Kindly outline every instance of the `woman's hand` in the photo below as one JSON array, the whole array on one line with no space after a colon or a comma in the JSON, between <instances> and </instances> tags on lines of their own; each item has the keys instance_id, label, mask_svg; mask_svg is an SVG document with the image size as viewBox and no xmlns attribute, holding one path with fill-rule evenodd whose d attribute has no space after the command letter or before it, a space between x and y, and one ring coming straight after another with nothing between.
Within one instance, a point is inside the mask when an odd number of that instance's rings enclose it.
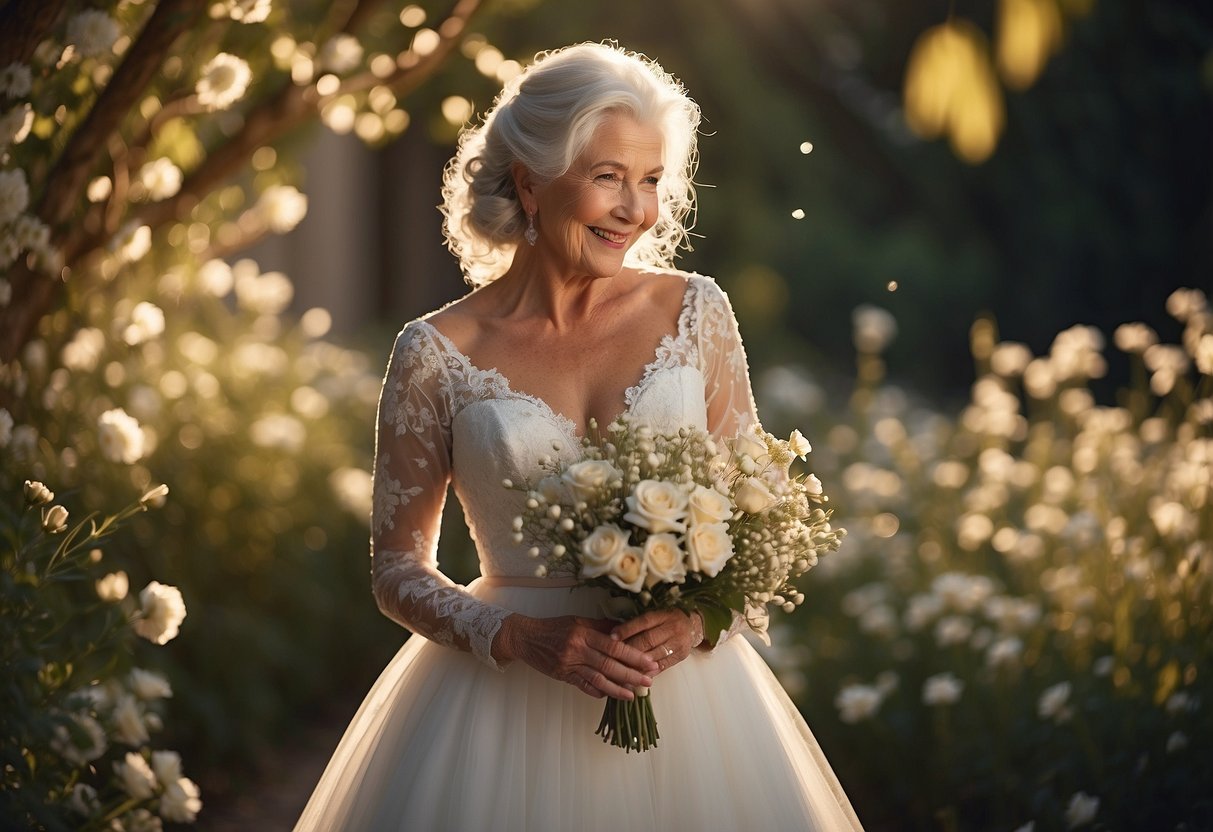
<instances>
[{"instance_id":1,"label":"woman's hand","mask_svg":"<svg viewBox=\"0 0 1213 832\"><path fill-rule=\"evenodd\" d=\"M686 613L680 609L647 612L635 618L615 626L611 633L611 638L616 638L642 651L657 662L658 668L653 676L670 668L683 660L704 640L704 628L702 616L697 612Z\"/></svg>"},{"instance_id":2,"label":"woman's hand","mask_svg":"<svg viewBox=\"0 0 1213 832\"><path fill-rule=\"evenodd\" d=\"M611 620L568 616L549 618L535 618L516 613L505 618L493 646L493 657L499 660L517 659L559 681L566 682L594 698L607 696L628 701L634 698L633 688L650 686L658 664L641 650L609 635L614 624Z\"/></svg>"}]
</instances>

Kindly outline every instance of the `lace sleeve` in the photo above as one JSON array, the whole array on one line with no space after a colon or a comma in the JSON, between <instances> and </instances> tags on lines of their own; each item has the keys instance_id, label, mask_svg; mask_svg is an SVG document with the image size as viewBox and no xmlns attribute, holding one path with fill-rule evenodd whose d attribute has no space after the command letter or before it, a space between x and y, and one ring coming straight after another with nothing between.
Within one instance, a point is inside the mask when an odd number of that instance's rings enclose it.
<instances>
[{"instance_id":1,"label":"lace sleeve","mask_svg":"<svg viewBox=\"0 0 1213 832\"><path fill-rule=\"evenodd\" d=\"M713 281L704 279L698 306L698 329L697 334L700 366L705 382L708 430L715 437L731 437L751 426L759 423L750 383L746 357L736 320L726 294Z\"/></svg>"},{"instance_id":2,"label":"lace sleeve","mask_svg":"<svg viewBox=\"0 0 1213 832\"><path fill-rule=\"evenodd\" d=\"M375 461L372 525L372 583L374 596L383 613L414 632L443 645L469 650L482 661L500 670L491 655L492 640L510 611L477 599L438 570L436 558L441 516L450 479L450 399L446 392L446 369L442 351L423 327L410 325L398 335L379 400Z\"/></svg>"},{"instance_id":3,"label":"lace sleeve","mask_svg":"<svg viewBox=\"0 0 1213 832\"><path fill-rule=\"evenodd\" d=\"M711 279L701 278L702 282L697 305L697 339L701 372L705 381L708 431L716 438L729 438L759 422L750 382L747 361L736 320L726 294ZM712 650L719 648L725 641L748 626L745 616L734 611L731 626L718 634L705 633L705 639Z\"/></svg>"}]
</instances>

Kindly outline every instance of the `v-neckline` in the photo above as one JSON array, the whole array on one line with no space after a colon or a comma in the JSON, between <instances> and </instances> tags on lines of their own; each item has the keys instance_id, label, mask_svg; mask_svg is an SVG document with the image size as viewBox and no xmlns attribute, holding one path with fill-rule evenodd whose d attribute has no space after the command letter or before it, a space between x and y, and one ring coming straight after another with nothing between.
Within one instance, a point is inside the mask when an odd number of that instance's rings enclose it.
<instances>
[{"instance_id":1,"label":"v-neckline","mask_svg":"<svg viewBox=\"0 0 1213 832\"><path fill-rule=\"evenodd\" d=\"M579 444L585 437L577 432L578 425L543 398L516 388L508 377L496 367L484 369L475 364L468 355L458 348L450 338L426 319L418 320L427 327L443 344L454 355L470 370L495 378L511 396L531 402L546 413L568 436ZM663 335L654 349L653 357L642 369L636 383L624 390L624 405L622 410L612 418L611 422L630 413L644 387L662 364L662 351L688 335L687 313L690 306L693 286L692 278L686 276L684 289L674 332Z\"/></svg>"}]
</instances>

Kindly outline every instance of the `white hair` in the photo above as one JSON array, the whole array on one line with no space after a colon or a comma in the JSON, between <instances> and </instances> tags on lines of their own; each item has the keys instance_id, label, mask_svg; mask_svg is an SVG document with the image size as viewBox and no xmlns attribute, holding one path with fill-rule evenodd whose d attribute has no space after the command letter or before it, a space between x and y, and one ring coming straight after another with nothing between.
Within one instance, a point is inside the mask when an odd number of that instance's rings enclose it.
<instances>
[{"instance_id":1,"label":"white hair","mask_svg":"<svg viewBox=\"0 0 1213 832\"><path fill-rule=\"evenodd\" d=\"M442 214L448 247L458 257L466 282L479 287L501 276L509 267L528 220L516 192L511 166L519 161L542 184L564 175L588 144L601 119L612 113L625 113L641 123L658 129L663 136L663 174L658 184L659 214L654 226L629 250L625 264L668 268L686 239L695 204L693 177L698 158L696 140L700 116L699 106L688 97L681 84L653 60L610 44L583 43L539 54L529 67L505 85L480 125L466 127L460 137L457 152L444 171Z\"/></svg>"}]
</instances>

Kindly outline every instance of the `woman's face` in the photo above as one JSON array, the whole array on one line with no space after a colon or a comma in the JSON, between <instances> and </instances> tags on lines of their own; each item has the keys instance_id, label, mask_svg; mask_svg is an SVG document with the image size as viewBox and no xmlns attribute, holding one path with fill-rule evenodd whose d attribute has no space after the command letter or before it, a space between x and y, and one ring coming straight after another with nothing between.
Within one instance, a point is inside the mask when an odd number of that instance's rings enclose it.
<instances>
[{"instance_id":1,"label":"woman's face","mask_svg":"<svg viewBox=\"0 0 1213 832\"><path fill-rule=\"evenodd\" d=\"M622 269L625 253L655 223L658 216L657 184L662 172L663 139L660 131L623 114L609 114L600 122L589 144L564 175L533 190L536 227L539 235L534 252L563 272L599 277L613 276Z\"/></svg>"}]
</instances>

